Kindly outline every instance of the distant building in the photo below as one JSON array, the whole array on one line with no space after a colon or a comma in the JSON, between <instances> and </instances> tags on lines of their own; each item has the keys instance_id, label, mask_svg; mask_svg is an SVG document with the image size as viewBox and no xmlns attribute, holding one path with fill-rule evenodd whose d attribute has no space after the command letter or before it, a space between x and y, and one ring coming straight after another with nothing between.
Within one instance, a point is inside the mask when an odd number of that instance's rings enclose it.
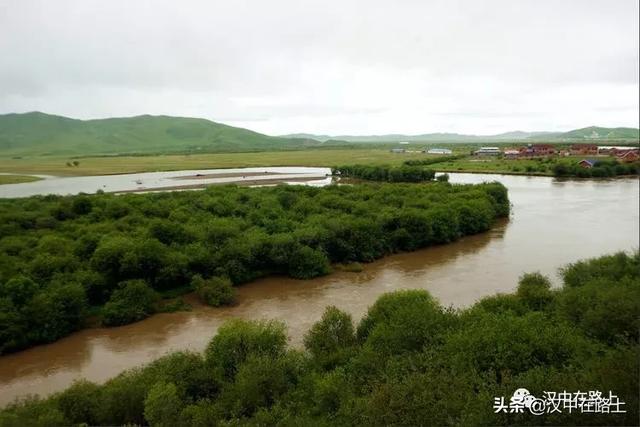
<instances>
[{"instance_id":1,"label":"distant building","mask_svg":"<svg viewBox=\"0 0 640 427\"><path fill-rule=\"evenodd\" d=\"M426 151L427 154L431 154L446 155L450 155L452 154L452 150L443 148L432 148Z\"/></svg>"},{"instance_id":2,"label":"distant building","mask_svg":"<svg viewBox=\"0 0 640 427\"><path fill-rule=\"evenodd\" d=\"M509 149L504 151L504 157L507 159L517 159L519 156L520 155L520 151L516 149Z\"/></svg>"},{"instance_id":3,"label":"distant building","mask_svg":"<svg viewBox=\"0 0 640 427\"><path fill-rule=\"evenodd\" d=\"M402 141L398 143L401 145L409 145L409 142L407 141Z\"/></svg>"},{"instance_id":4,"label":"distant building","mask_svg":"<svg viewBox=\"0 0 640 427\"><path fill-rule=\"evenodd\" d=\"M481 147L480 149L475 151L473 155L484 156L496 156L501 154L500 148L496 147Z\"/></svg>"},{"instance_id":5,"label":"distant building","mask_svg":"<svg viewBox=\"0 0 640 427\"><path fill-rule=\"evenodd\" d=\"M403 148L392 148L390 151L390 152L395 153L404 153L407 151Z\"/></svg>"},{"instance_id":6,"label":"distant building","mask_svg":"<svg viewBox=\"0 0 640 427\"><path fill-rule=\"evenodd\" d=\"M614 155L619 152L632 151L638 152L638 147L630 146L598 146L598 151L597 149L598 154L603 154L608 155L606 154Z\"/></svg>"},{"instance_id":7,"label":"distant building","mask_svg":"<svg viewBox=\"0 0 640 427\"><path fill-rule=\"evenodd\" d=\"M573 144L570 148L570 153L573 155L598 155L598 146L594 144Z\"/></svg>"},{"instance_id":8,"label":"distant building","mask_svg":"<svg viewBox=\"0 0 640 427\"><path fill-rule=\"evenodd\" d=\"M616 153L616 157L620 162L627 163L638 161L640 157L640 155L637 150L626 150L626 151L618 153Z\"/></svg>"},{"instance_id":9,"label":"distant building","mask_svg":"<svg viewBox=\"0 0 640 427\"><path fill-rule=\"evenodd\" d=\"M596 161L595 160L587 159L583 159L577 164L580 166L584 168L589 169L593 167L596 163Z\"/></svg>"},{"instance_id":10,"label":"distant building","mask_svg":"<svg viewBox=\"0 0 640 427\"><path fill-rule=\"evenodd\" d=\"M520 149L520 157L533 157L548 156L552 155L556 153L554 146L549 144L528 144L527 146Z\"/></svg>"}]
</instances>

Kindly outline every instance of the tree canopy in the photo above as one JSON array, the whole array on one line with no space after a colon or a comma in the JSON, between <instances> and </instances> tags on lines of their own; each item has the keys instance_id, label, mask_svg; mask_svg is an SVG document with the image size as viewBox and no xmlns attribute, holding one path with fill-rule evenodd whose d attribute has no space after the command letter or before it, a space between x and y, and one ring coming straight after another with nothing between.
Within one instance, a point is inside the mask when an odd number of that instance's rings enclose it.
<instances>
[{"instance_id":1,"label":"tree canopy","mask_svg":"<svg viewBox=\"0 0 640 427\"><path fill-rule=\"evenodd\" d=\"M388 254L453 241L465 235L489 230L495 219L509 214L507 191L501 184L451 185L444 183L414 184L371 184L321 187L283 186L268 188L212 187L203 191L151 194L48 196L0 200L0 354L60 338L82 327L89 313L100 316L104 325L119 325L139 320L158 310L156 301L163 295L194 290L206 303L216 306L233 302L233 287L265 275L278 274L305 279L327 274L332 263L368 262Z\"/></svg>"},{"instance_id":2,"label":"tree canopy","mask_svg":"<svg viewBox=\"0 0 640 427\"><path fill-rule=\"evenodd\" d=\"M143 367L129 370L99 386L83 380L45 399L29 398L15 403L0 411L0 426L89 424L110 425L132 424L157 426L266 425L633 425L638 422L640 368L637 362L640 356L638 314L640 310L640 253L622 253L576 263L563 269L563 288L551 289L547 278L537 273L523 275L516 293L487 297L467 309L453 310L444 308L424 290L405 290L384 294L355 326L349 313L329 306L322 317L306 334L303 349L288 348L285 325L281 322L233 320L221 326L203 354L187 352L171 353ZM624 404L622 413L599 413L567 410L534 415L528 412L494 411L495 397L509 396L522 387L538 398L546 391L555 392L600 391L617 395Z\"/></svg>"}]
</instances>

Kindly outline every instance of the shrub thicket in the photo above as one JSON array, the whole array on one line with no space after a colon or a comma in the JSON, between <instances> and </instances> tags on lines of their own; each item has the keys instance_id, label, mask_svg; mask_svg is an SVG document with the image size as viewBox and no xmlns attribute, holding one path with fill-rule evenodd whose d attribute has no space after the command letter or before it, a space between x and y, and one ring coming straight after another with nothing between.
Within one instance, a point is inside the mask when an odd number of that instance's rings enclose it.
<instances>
[{"instance_id":1,"label":"shrub thicket","mask_svg":"<svg viewBox=\"0 0 640 427\"><path fill-rule=\"evenodd\" d=\"M224 425L636 425L638 419L639 369L640 254L622 254L578 263L565 269L563 289L551 290L547 279L539 274L523 275L517 293L486 298L467 309L455 311L441 307L427 292L419 290L401 291L381 296L355 328L350 315L332 306L304 337L305 351L288 349L284 324L277 322L250 322L236 319L222 326L203 354L178 352L164 357L143 368L129 370L99 386L83 381L44 400L30 398L12 405L0 412L0 426L92 424L109 425L136 424L195 426ZM624 404L624 413L603 413L563 409L533 416L528 410L494 413L495 397L504 396L508 405L510 396L519 388L525 388L538 398L545 392L601 391L607 399L611 390Z\"/></svg>"},{"instance_id":2,"label":"shrub thicket","mask_svg":"<svg viewBox=\"0 0 640 427\"><path fill-rule=\"evenodd\" d=\"M282 274L304 279L328 273L330 264L370 261L390 253L453 241L464 235L488 230L496 218L508 215L509 207L506 189L500 184L454 185L432 183L428 185L394 184L368 184L319 188L299 186L281 186L270 188L213 187L199 192L174 192L154 194L50 196L0 200L0 354L36 344L53 341L82 327L90 307L91 314L101 314L105 325L118 325L142 319L156 310L156 294L165 295L189 289L194 276L199 275L203 281L193 284L199 295L213 306L232 301L229 283L236 285L270 274Z\"/></svg>"},{"instance_id":3,"label":"shrub thicket","mask_svg":"<svg viewBox=\"0 0 640 427\"><path fill-rule=\"evenodd\" d=\"M558 177L601 178L612 177L622 175L636 175L640 174L640 162L628 163L620 163L614 160L606 159L596 160L593 168L586 168L576 163L558 162L553 165L551 169L554 175Z\"/></svg>"}]
</instances>

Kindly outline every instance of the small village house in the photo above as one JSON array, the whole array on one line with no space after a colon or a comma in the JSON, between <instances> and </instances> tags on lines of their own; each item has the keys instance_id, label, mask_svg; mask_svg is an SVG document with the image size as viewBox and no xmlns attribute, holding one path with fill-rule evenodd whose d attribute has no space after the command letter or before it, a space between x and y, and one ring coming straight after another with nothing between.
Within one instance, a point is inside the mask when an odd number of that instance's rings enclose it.
<instances>
[{"instance_id":1,"label":"small village house","mask_svg":"<svg viewBox=\"0 0 640 427\"><path fill-rule=\"evenodd\" d=\"M618 153L616 153L616 157L618 161L625 163L629 163L634 162L639 160L640 156L640 155L637 150L626 150L626 151Z\"/></svg>"},{"instance_id":2,"label":"small village house","mask_svg":"<svg viewBox=\"0 0 640 427\"><path fill-rule=\"evenodd\" d=\"M508 149L504 151L504 155L505 159L517 159L520 155L520 151L516 149Z\"/></svg>"},{"instance_id":3,"label":"small village house","mask_svg":"<svg viewBox=\"0 0 640 427\"><path fill-rule=\"evenodd\" d=\"M570 148L571 155L598 155L598 146L594 144L573 144Z\"/></svg>"},{"instance_id":4,"label":"small village house","mask_svg":"<svg viewBox=\"0 0 640 427\"><path fill-rule=\"evenodd\" d=\"M639 148L638 147L630 146L598 146L598 154L603 155L616 155L616 153L624 152L629 151L633 151L638 152Z\"/></svg>"},{"instance_id":5,"label":"small village house","mask_svg":"<svg viewBox=\"0 0 640 427\"><path fill-rule=\"evenodd\" d=\"M406 149L402 148L392 148L390 151L390 152L395 153L405 153L406 151Z\"/></svg>"},{"instance_id":6,"label":"small village house","mask_svg":"<svg viewBox=\"0 0 640 427\"><path fill-rule=\"evenodd\" d=\"M592 168L596 163L596 161L595 160L587 159L582 159L578 164L579 166L583 168L588 169Z\"/></svg>"},{"instance_id":7,"label":"small village house","mask_svg":"<svg viewBox=\"0 0 640 427\"><path fill-rule=\"evenodd\" d=\"M520 149L520 157L538 157L554 155L557 152L554 146L550 144L528 144L527 146Z\"/></svg>"},{"instance_id":8,"label":"small village house","mask_svg":"<svg viewBox=\"0 0 640 427\"><path fill-rule=\"evenodd\" d=\"M500 148L496 147L481 147L480 149L475 151L473 155L480 156L497 156L501 154Z\"/></svg>"}]
</instances>

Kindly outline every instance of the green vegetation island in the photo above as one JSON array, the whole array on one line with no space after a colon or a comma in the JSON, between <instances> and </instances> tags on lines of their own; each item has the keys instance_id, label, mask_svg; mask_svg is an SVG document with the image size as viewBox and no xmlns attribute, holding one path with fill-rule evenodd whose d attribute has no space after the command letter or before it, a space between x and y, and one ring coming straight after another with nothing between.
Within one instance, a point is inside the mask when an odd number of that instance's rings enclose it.
<instances>
[{"instance_id":1,"label":"green vegetation island","mask_svg":"<svg viewBox=\"0 0 640 427\"><path fill-rule=\"evenodd\" d=\"M356 325L349 314L328 306L322 318L305 334L303 350L287 347L286 325L280 322L232 320L220 328L203 353L173 352L147 365L126 371L102 385L80 380L66 390L43 399L34 396L14 402L0 412L0 426L133 425L170 426L259 426L282 425L354 426L389 425L636 425L639 413L640 253L621 253L571 264L561 270L562 288L552 288L548 278L536 272L522 275L516 293L486 297L467 309L455 310L441 306L426 291L406 290L382 295ZM582 400L534 415L528 410L508 411L503 403L523 389L537 398L550 393L582 393L584 401L598 395L607 400L607 411L589 410Z\"/></svg>"},{"instance_id":2,"label":"green vegetation island","mask_svg":"<svg viewBox=\"0 0 640 427\"><path fill-rule=\"evenodd\" d=\"M276 274L305 279L327 274L335 263L369 262L388 254L452 242L464 236L488 231L497 219L509 216L510 207L506 188L500 183L469 185L428 182L412 184L369 183L324 187L286 186L247 188L230 185L210 187L202 191L115 195L39 196L16 199L0 199L0 354L56 340L89 325L117 326L141 320L155 312L185 309L185 304L177 296L195 291L205 303L215 306L233 303L234 286L265 276Z\"/></svg>"}]
</instances>

